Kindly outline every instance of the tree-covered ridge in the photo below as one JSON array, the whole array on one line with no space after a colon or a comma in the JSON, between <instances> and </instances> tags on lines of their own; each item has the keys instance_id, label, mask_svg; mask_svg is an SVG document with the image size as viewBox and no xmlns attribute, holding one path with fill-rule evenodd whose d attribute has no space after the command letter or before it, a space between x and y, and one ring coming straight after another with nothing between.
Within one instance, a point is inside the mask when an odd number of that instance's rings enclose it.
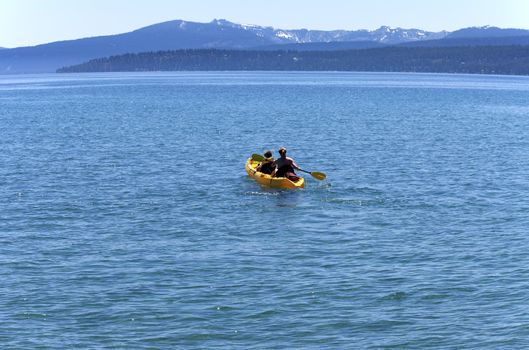
<instances>
[{"instance_id":1,"label":"tree-covered ridge","mask_svg":"<svg viewBox=\"0 0 529 350\"><path fill-rule=\"evenodd\" d=\"M476 47L388 47L371 49L332 51L259 51L237 50L198 49L152 52L129 54L91 60L83 64L61 68L57 72L108 72L131 71L210 71L227 70L324 71L366 71L411 72L461 73L529 75L529 46L478 46Z\"/></svg>"}]
</instances>

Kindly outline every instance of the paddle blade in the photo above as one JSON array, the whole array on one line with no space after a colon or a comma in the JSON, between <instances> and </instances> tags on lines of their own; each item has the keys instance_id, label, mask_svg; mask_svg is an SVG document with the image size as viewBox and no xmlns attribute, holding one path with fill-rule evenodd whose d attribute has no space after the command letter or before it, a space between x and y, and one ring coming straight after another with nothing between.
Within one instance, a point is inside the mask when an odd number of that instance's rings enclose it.
<instances>
[{"instance_id":1,"label":"paddle blade","mask_svg":"<svg viewBox=\"0 0 529 350\"><path fill-rule=\"evenodd\" d=\"M310 174L315 178L321 181L325 179L326 178L326 174L321 172L311 172Z\"/></svg>"},{"instance_id":2,"label":"paddle blade","mask_svg":"<svg viewBox=\"0 0 529 350\"><path fill-rule=\"evenodd\" d=\"M251 159L252 157L252 160L256 161L261 162L265 160L265 157L259 154L252 154Z\"/></svg>"}]
</instances>

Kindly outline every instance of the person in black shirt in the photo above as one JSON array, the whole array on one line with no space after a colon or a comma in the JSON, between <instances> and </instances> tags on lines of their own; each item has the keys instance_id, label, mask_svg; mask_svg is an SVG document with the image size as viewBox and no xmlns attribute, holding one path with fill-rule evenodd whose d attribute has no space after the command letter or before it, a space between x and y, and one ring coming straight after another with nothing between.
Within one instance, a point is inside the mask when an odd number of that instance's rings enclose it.
<instances>
[{"instance_id":1,"label":"person in black shirt","mask_svg":"<svg viewBox=\"0 0 529 350\"><path fill-rule=\"evenodd\" d=\"M268 150L264 154L265 159L257 166L256 170L265 174L271 174L275 171L274 159L272 156L272 152Z\"/></svg>"}]
</instances>

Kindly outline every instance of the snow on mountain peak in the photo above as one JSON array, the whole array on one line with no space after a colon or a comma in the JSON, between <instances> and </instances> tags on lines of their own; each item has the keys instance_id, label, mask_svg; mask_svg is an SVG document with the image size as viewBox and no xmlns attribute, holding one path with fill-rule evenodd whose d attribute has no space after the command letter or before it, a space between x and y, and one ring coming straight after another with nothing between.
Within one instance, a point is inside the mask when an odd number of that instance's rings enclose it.
<instances>
[{"instance_id":1,"label":"snow on mountain peak","mask_svg":"<svg viewBox=\"0 0 529 350\"><path fill-rule=\"evenodd\" d=\"M229 21L225 19L213 19L210 23L218 26L231 27L235 28L239 27L243 27L239 24L237 24Z\"/></svg>"},{"instance_id":2,"label":"snow on mountain peak","mask_svg":"<svg viewBox=\"0 0 529 350\"><path fill-rule=\"evenodd\" d=\"M274 35L277 37L287 39L292 39L295 37L292 34L281 30Z\"/></svg>"},{"instance_id":3,"label":"snow on mountain peak","mask_svg":"<svg viewBox=\"0 0 529 350\"><path fill-rule=\"evenodd\" d=\"M399 27L393 28L389 26L382 26L374 30L337 30L329 31L298 29L288 30L271 27L267 27L251 24L237 24L224 19L214 19L209 23L221 27L226 27L238 29L250 32L259 37L266 38L276 43L297 43L320 42L343 41L373 41L388 44L392 44L411 41L415 41L441 38L447 35L447 33L436 33L424 31L416 29L404 29Z\"/></svg>"},{"instance_id":4,"label":"snow on mountain peak","mask_svg":"<svg viewBox=\"0 0 529 350\"><path fill-rule=\"evenodd\" d=\"M258 29L262 28L261 26L253 24L241 24L241 27L245 29Z\"/></svg>"}]
</instances>

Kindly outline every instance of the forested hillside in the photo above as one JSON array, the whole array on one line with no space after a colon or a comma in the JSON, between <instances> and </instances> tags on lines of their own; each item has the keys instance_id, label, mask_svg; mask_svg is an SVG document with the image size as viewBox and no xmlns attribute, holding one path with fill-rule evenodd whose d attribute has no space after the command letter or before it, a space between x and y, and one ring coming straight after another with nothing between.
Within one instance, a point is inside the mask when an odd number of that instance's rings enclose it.
<instances>
[{"instance_id":1,"label":"forested hillside","mask_svg":"<svg viewBox=\"0 0 529 350\"><path fill-rule=\"evenodd\" d=\"M91 60L85 63L59 69L60 73L75 72L153 71L204 71L237 70L345 71L431 72L448 73L471 73L494 74L529 75L529 46L481 46L477 47L390 47L356 50L326 51L263 51L202 49L150 52L135 54L128 54Z\"/></svg>"}]
</instances>

